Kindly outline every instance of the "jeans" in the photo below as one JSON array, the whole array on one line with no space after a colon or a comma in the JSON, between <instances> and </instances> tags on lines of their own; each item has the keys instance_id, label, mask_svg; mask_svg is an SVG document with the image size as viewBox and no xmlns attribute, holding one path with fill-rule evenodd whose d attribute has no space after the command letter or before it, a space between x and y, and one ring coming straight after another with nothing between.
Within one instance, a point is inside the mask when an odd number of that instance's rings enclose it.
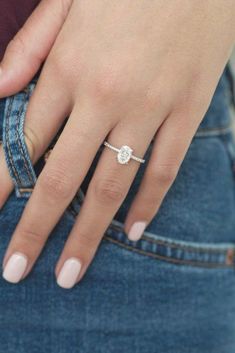
<instances>
[{"instance_id":1,"label":"jeans","mask_svg":"<svg viewBox=\"0 0 235 353\"><path fill-rule=\"evenodd\" d=\"M229 108L234 102L231 72L227 65L218 84L209 108L194 137L175 181L166 196L159 211L147 228L141 240L134 242L129 240L123 230L123 223L132 200L136 193L147 164L141 165L127 196L105 233L94 260L82 281L71 290L64 290L56 284L54 272L55 264L82 204L89 183L102 150L101 146L83 183L51 234L45 247L30 275L16 286L0 279L0 352L15 353L160 353L235 353L235 146L232 130L232 119ZM0 100L0 135L9 171L15 187L0 213L0 258L2 259L9 241L35 185L38 176L46 163L47 158L62 130L58 132L45 153L35 165L31 163L24 139L23 124L28 102L38 78L38 73L23 91ZM151 143L144 157L148 161L152 147Z\"/></svg>"}]
</instances>

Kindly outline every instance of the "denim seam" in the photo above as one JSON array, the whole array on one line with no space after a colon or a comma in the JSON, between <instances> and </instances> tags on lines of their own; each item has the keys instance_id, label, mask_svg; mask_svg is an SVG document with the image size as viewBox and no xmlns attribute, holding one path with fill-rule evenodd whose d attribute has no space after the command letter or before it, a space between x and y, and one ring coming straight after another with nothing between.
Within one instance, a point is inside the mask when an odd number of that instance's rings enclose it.
<instances>
[{"instance_id":1,"label":"denim seam","mask_svg":"<svg viewBox=\"0 0 235 353\"><path fill-rule=\"evenodd\" d=\"M18 94L21 94L20 99L17 100L18 95L6 98L9 99L5 119L5 130L6 152L6 157L9 163L9 171L12 177L17 193L19 193L19 196L25 193L25 192L30 193L32 192L33 188L23 186L23 177L18 173L12 152L12 148L10 132L11 125L10 122L10 115L13 109L15 100L16 100L16 108L14 112L15 121L14 122L14 138L13 136L15 146L18 148L18 155L23 165L23 169L26 174L28 179L28 183L34 184L34 180L25 155L28 151L26 143L24 147L24 136L23 132L24 116L21 116L24 112L25 105L29 97L31 90L29 86Z\"/></svg>"},{"instance_id":2,"label":"denim seam","mask_svg":"<svg viewBox=\"0 0 235 353\"><path fill-rule=\"evenodd\" d=\"M9 137L9 117L11 113L14 100L15 96L14 96L10 98L9 97L9 102L8 109L6 113L6 132L5 136L6 136L7 153L8 159L10 163L12 172L14 177L19 185L21 182L20 177L15 166L13 162L12 152L11 151Z\"/></svg>"},{"instance_id":3,"label":"denim seam","mask_svg":"<svg viewBox=\"0 0 235 353\"><path fill-rule=\"evenodd\" d=\"M221 254L225 254L225 250L221 249L222 250L218 249L198 247L184 246L185 245L171 243L166 241L166 242L160 240L152 239L144 235L141 237L145 240L154 244L167 246L174 249L184 250L189 252L198 253L202 253Z\"/></svg>"},{"instance_id":4,"label":"denim seam","mask_svg":"<svg viewBox=\"0 0 235 353\"><path fill-rule=\"evenodd\" d=\"M23 160L24 166L27 172L29 178L32 184L34 184L34 180L33 179L29 168L26 160L22 146L22 142L20 136L19 137L20 115L22 114L22 110L24 106L24 105L28 99L29 98L30 90L28 90L24 92L25 94L24 93L23 105L21 106L21 110L19 109L17 116L17 130L16 128L17 133L16 138L17 136L17 142L19 147L20 153L21 151L21 156Z\"/></svg>"},{"instance_id":5,"label":"denim seam","mask_svg":"<svg viewBox=\"0 0 235 353\"><path fill-rule=\"evenodd\" d=\"M223 127L217 128L203 128L196 132L195 137L208 137L212 136L224 135L230 132L231 132L232 128L232 124L231 123L228 125Z\"/></svg>"},{"instance_id":6,"label":"denim seam","mask_svg":"<svg viewBox=\"0 0 235 353\"><path fill-rule=\"evenodd\" d=\"M143 233L143 236L140 238L148 242L150 242L154 244L161 245L169 247L176 249L183 250L196 253L202 253L202 252L206 253L217 254L225 254L228 248L230 247L228 247L224 249L216 249L208 247L208 248L199 247L195 247L188 245L177 244L166 240L166 241L158 239L153 239ZM124 234L124 232L122 228L120 227L117 226L119 225L110 224L110 227L117 231L118 231Z\"/></svg>"},{"instance_id":7,"label":"denim seam","mask_svg":"<svg viewBox=\"0 0 235 353\"><path fill-rule=\"evenodd\" d=\"M190 265L196 267L217 268L234 268L234 264L219 263L218 261L217 263L209 262L193 261L187 260L175 259L171 257L167 256L160 255L155 253L148 252L141 249L135 248L130 245L125 244L121 242L106 235L105 234L104 239L122 247L128 250L148 256L161 260L163 260L167 262L171 262L175 264L181 264Z\"/></svg>"}]
</instances>

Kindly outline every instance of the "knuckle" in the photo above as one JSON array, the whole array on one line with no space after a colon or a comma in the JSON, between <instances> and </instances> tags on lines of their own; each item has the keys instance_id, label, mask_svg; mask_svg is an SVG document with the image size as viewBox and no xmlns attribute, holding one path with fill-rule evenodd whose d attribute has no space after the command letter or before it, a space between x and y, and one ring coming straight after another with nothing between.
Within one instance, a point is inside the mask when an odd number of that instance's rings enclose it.
<instances>
[{"instance_id":1,"label":"knuckle","mask_svg":"<svg viewBox=\"0 0 235 353\"><path fill-rule=\"evenodd\" d=\"M45 240L44 236L40 233L39 233L34 230L27 228L20 228L19 230L20 238L20 242L22 246L28 247L31 248L36 246L34 245L38 245L41 246L44 244Z\"/></svg>"},{"instance_id":2,"label":"knuckle","mask_svg":"<svg viewBox=\"0 0 235 353\"><path fill-rule=\"evenodd\" d=\"M118 180L112 179L104 179L102 180L96 181L94 187L93 185L94 191L94 192L98 201L107 203L118 203L123 200L125 196L125 192L124 188Z\"/></svg>"},{"instance_id":3,"label":"knuckle","mask_svg":"<svg viewBox=\"0 0 235 353\"><path fill-rule=\"evenodd\" d=\"M166 165L158 165L152 175L153 175L153 181L156 181L156 186L157 184L158 183L167 184L167 185L172 183L175 179L177 175L178 171L178 166L170 164Z\"/></svg>"},{"instance_id":4,"label":"knuckle","mask_svg":"<svg viewBox=\"0 0 235 353\"><path fill-rule=\"evenodd\" d=\"M144 219L145 218L148 218L148 216L152 216L155 212L157 207L161 201L160 200L160 194L158 193L158 189L156 186L156 184L153 184L151 188L151 185L148 185L148 187L145 191L145 193L144 195L142 194L140 205L140 209L139 213L143 214Z\"/></svg>"},{"instance_id":5,"label":"knuckle","mask_svg":"<svg viewBox=\"0 0 235 353\"><path fill-rule=\"evenodd\" d=\"M88 247L88 248L90 252L91 248L96 248L98 244L99 241L97 235L93 233L95 232L81 231L80 229L79 234L79 238L81 243L83 247Z\"/></svg>"},{"instance_id":6,"label":"knuckle","mask_svg":"<svg viewBox=\"0 0 235 353\"><path fill-rule=\"evenodd\" d=\"M54 46L49 54L47 58L46 66L49 71L52 75L58 82L62 83L66 89L64 91L67 96L67 90L69 90L69 93L72 94L71 92L75 91L78 83L84 70L82 60L79 58L73 59L71 55L68 51L65 51L64 46L60 45L61 46Z\"/></svg>"},{"instance_id":7,"label":"knuckle","mask_svg":"<svg viewBox=\"0 0 235 353\"><path fill-rule=\"evenodd\" d=\"M69 177L66 173L61 167L61 169L57 168L57 169L50 170L46 171L46 170L41 174L38 180L38 183L42 190L52 198L52 199L57 200L65 199L66 200L71 198L73 194L73 189L74 191L73 185Z\"/></svg>"},{"instance_id":8,"label":"knuckle","mask_svg":"<svg viewBox=\"0 0 235 353\"><path fill-rule=\"evenodd\" d=\"M187 92L185 92L181 95L181 99L179 101L176 105L184 114L190 115L194 113L198 113L205 110L208 106L209 104L210 98L207 91L202 83L200 83L196 80L188 87Z\"/></svg>"},{"instance_id":9,"label":"knuckle","mask_svg":"<svg viewBox=\"0 0 235 353\"><path fill-rule=\"evenodd\" d=\"M115 69L111 69L107 68L101 72L96 74L96 77L92 79L90 94L91 94L93 99L97 102L103 103L110 102L116 102L120 100L120 98L125 97L127 90L126 74L124 73L122 68L121 70L117 65Z\"/></svg>"},{"instance_id":10,"label":"knuckle","mask_svg":"<svg viewBox=\"0 0 235 353\"><path fill-rule=\"evenodd\" d=\"M144 96L144 104L147 111L156 111L157 106L158 107L162 107L166 106L166 96L165 98L162 92L159 88L154 88L147 90L146 94Z\"/></svg>"}]
</instances>

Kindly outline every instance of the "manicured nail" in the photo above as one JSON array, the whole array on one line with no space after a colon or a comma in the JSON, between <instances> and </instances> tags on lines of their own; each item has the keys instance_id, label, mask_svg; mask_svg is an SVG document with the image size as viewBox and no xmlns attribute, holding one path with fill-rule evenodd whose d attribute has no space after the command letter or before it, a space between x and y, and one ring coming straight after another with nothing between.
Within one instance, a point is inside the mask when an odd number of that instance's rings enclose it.
<instances>
[{"instance_id":1,"label":"manicured nail","mask_svg":"<svg viewBox=\"0 0 235 353\"><path fill-rule=\"evenodd\" d=\"M27 258L24 254L18 253L14 253L9 259L6 265L5 266L3 273L3 278L7 281L13 283L18 283L21 279L26 269L27 265Z\"/></svg>"},{"instance_id":2,"label":"manicured nail","mask_svg":"<svg viewBox=\"0 0 235 353\"><path fill-rule=\"evenodd\" d=\"M140 239L146 227L146 222L141 221L139 222L135 222L131 227L129 231L128 236L129 240L134 241L136 241Z\"/></svg>"},{"instance_id":3,"label":"manicured nail","mask_svg":"<svg viewBox=\"0 0 235 353\"><path fill-rule=\"evenodd\" d=\"M75 285L76 281L81 269L81 265L80 261L76 258L71 258L67 260L66 260L58 276L57 280L57 284L63 288L65 288L67 289L71 288Z\"/></svg>"}]
</instances>

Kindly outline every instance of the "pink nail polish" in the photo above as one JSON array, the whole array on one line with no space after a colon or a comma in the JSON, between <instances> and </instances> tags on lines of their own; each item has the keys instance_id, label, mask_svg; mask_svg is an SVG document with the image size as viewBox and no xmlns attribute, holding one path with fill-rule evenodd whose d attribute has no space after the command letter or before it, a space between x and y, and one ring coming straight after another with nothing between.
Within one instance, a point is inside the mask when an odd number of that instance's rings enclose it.
<instances>
[{"instance_id":1,"label":"pink nail polish","mask_svg":"<svg viewBox=\"0 0 235 353\"><path fill-rule=\"evenodd\" d=\"M27 262L27 258L24 254L18 253L14 253L9 259L6 264L2 275L5 280L12 283L18 283L21 279L26 269L28 261Z\"/></svg>"},{"instance_id":2,"label":"pink nail polish","mask_svg":"<svg viewBox=\"0 0 235 353\"><path fill-rule=\"evenodd\" d=\"M81 265L80 261L76 258L71 258L67 260L66 260L58 276L57 280L57 284L63 288L64 288L68 289L73 287L76 283L77 279L81 269Z\"/></svg>"},{"instance_id":3,"label":"pink nail polish","mask_svg":"<svg viewBox=\"0 0 235 353\"><path fill-rule=\"evenodd\" d=\"M131 227L129 231L128 236L129 240L136 241L140 239L146 227L146 225L147 223L143 221L138 221L140 222L135 222Z\"/></svg>"}]
</instances>

